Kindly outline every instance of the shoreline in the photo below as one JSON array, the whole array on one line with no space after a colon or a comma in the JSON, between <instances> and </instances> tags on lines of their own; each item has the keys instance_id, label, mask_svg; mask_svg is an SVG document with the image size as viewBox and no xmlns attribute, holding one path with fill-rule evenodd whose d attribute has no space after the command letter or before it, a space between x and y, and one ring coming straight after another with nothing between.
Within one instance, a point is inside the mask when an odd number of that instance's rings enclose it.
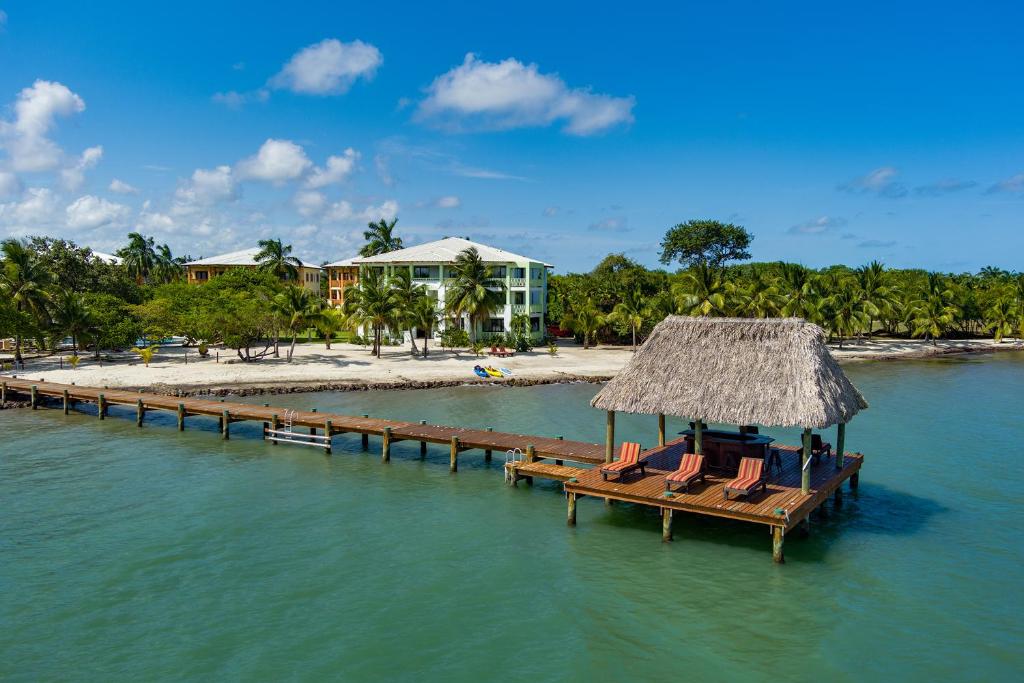
<instances>
[{"instance_id":1,"label":"shoreline","mask_svg":"<svg viewBox=\"0 0 1024 683\"><path fill-rule=\"evenodd\" d=\"M35 378L93 386L101 386L173 396L244 396L333 391L402 391L463 386L518 387L586 382L595 383L609 381L632 356L630 347L603 346L585 350L574 344L561 344L557 357L538 351L504 359L438 352L424 359L391 348L381 360L371 357L363 348L337 343L328 352L320 345L309 344L297 346L294 364L279 358L244 364L229 357L218 363L211 358L198 359L193 348L169 347L146 369L133 354L124 354L94 365L89 358L78 369L60 368L58 355L31 362L26 369L1 375ZM922 360L1024 350L1022 340L1005 340L997 345L991 340L941 341L936 345L918 340L849 340L842 349L829 347L839 363L877 361ZM474 364L507 366L514 371L509 378L481 380L469 374ZM193 357L185 363L184 353Z\"/></svg>"}]
</instances>

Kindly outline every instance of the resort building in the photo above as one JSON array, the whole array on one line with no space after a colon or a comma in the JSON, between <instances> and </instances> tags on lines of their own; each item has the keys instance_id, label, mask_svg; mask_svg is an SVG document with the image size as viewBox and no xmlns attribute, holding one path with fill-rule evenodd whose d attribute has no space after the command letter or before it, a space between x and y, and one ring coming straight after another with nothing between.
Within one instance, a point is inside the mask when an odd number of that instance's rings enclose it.
<instances>
[{"instance_id":1,"label":"resort building","mask_svg":"<svg viewBox=\"0 0 1024 683\"><path fill-rule=\"evenodd\" d=\"M255 257L260 252L260 248L252 248L193 261L185 264L188 284L202 284L232 268L256 268L260 266ZM299 275L299 284L311 291L319 293L320 289L321 267L317 265L300 260Z\"/></svg>"},{"instance_id":2,"label":"resort building","mask_svg":"<svg viewBox=\"0 0 1024 683\"><path fill-rule=\"evenodd\" d=\"M408 269L416 283L424 285L437 300L439 310L444 311L446 304L446 289L452 280L452 268L459 254L472 246L490 268L498 290L503 283L506 303L488 319L478 322L477 339L484 339L511 331L512 318L521 314L530 315L530 329L533 336L543 336L547 309L547 293L548 271L553 266L542 261L462 238L449 237L399 250L368 257L356 257L327 267L333 270L337 268L340 276L344 267L356 266L360 272L369 269L382 269L388 276L401 269ZM435 335L439 335L452 322L444 315ZM454 322L468 331L469 325L468 315ZM339 286L340 293L344 291L344 286ZM348 286L358 281L353 279Z\"/></svg>"},{"instance_id":3,"label":"resort building","mask_svg":"<svg viewBox=\"0 0 1024 683\"><path fill-rule=\"evenodd\" d=\"M340 261L328 264L323 267L327 271L328 283L328 299L330 304L335 307L343 306L345 299L345 290L358 283L359 266L351 258Z\"/></svg>"}]
</instances>

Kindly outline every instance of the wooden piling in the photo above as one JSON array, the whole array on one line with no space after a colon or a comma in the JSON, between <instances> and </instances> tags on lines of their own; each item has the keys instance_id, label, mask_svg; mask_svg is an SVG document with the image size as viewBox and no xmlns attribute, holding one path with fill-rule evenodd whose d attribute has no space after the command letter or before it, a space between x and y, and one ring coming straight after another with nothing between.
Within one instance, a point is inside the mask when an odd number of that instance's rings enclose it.
<instances>
[{"instance_id":1,"label":"wooden piling","mask_svg":"<svg viewBox=\"0 0 1024 683\"><path fill-rule=\"evenodd\" d=\"M663 542L671 542L673 539L672 527L673 519L673 510L669 508L662 508L662 538Z\"/></svg>"},{"instance_id":2,"label":"wooden piling","mask_svg":"<svg viewBox=\"0 0 1024 683\"><path fill-rule=\"evenodd\" d=\"M613 459L615 432L615 411L608 411L606 421L606 433L605 456L605 463L611 463Z\"/></svg>"},{"instance_id":3,"label":"wooden piling","mask_svg":"<svg viewBox=\"0 0 1024 683\"><path fill-rule=\"evenodd\" d=\"M325 422L324 430L325 440L325 454L329 455L333 453L332 442L333 427L332 420L328 419Z\"/></svg>"},{"instance_id":4,"label":"wooden piling","mask_svg":"<svg viewBox=\"0 0 1024 683\"><path fill-rule=\"evenodd\" d=\"M664 413L658 413L658 446L664 446L666 442L666 421Z\"/></svg>"},{"instance_id":5,"label":"wooden piling","mask_svg":"<svg viewBox=\"0 0 1024 683\"><path fill-rule=\"evenodd\" d=\"M558 466L563 466L564 462L560 459L556 459L554 463ZM563 435L559 435L555 437L558 441L564 440Z\"/></svg>"},{"instance_id":6,"label":"wooden piling","mask_svg":"<svg viewBox=\"0 0 1024 683\"><path fill-rule=\"evenodd\" d=\"M185 417L186 415L184 403L178 403L177 408L177 425L178 431L184 431L185 427Z\"/></svg>"},{"instance_id":7,"label":"wooden piling","mask_svg":"<svg viewBox=\"0 0 1024 683\"><path fill-rule=\"evenodd\" d=\"M484 456L485 462L490 462L492 459L492 449L486 449ZM487 432L492 432L494 427L487 427Z\"/></svg>"},{"instance_id":8,"label":"wooden piling","mask_svg":"<svg viewBox=\"0 0 1024 683\"><path fill-rule=\"evenodd\" d=\"M842 487L840 481L840 485L836 487L834 494L834 508L841 508L843 503L843 496Z\"/></svg>"},{"instance_id":9,"label":"wooden piling","mask_svg":"<svg viewBox=\"0 0 1024 683\"><path fill-rule=\"evenodd\" d=\"M577 494L573 492L569 492L567 495L568 506L567 517L567 526L576 526L576 510Z\"/></svg>"},{"instance_id":10,"label":"wooden piling","mask_svg":"<svg viewBox=\"0 0 1024 683\"><path fill-rule=\"evenodd\" d=\"M30 403L32 410L37 410L37 401L38 397L37 392L37 385L33 384L30 388Z\"/></svg>"},{"instance_id":11,"label":"wooden piling","mask_svg":"<svg viewBox=\"0 0 1024 683\"><path fill-rule=\"evenodd\" d=\"M106 411L105 398L104 393L99 393L97 401L98 411L98 416L100 420L104 420Z\"/></svg>"},{"instance_id":12,"label":"wooden piling","mask_svg":"<svg viewBox=\"0 0 1024 683\"><path fill-rule=\"evenodd\" d=\"M526 459L529 464L537 461L535 446L531 444L527 446Z\"/></svg>"},{"instance_id":13,"label":"wooden piling","mask_svg":"<svg viewBox=\"0 0 1024 683\"><path fill-rule=\"evenodd\" d=\"M811 456L812 434L812 430L808 428L803 431L802 439L801 476L801 494L809 494L810 482L810 467L807 463Z\"/></svg>"},{"instance_id":14,"label":"wooden piling","mask_svg":"<svg viewBox=\"0 0 1024 683\"><path fill-rule=\"evenodd\" d=\"M386 463L390 462L391 429L390 425L383 428L382 439L382 462Z\"/></svg>"},{"instance_id":15,"label":"wooden piling","mask_svg":"<svg viewBox=\"0 0 1024 683\"><path fill-rule=\"evenodd\" d=\"M427 451L427 441L420 441L420 457L425 458ZM422 426L427 424L426 420L421 420L420 423Z\"/></svg>"},{"instance_id":16,"label":"wooden piling","mask_svg":"<svg viewBox=\"0 0 1024 683\"><path fill-rule=\"evenodd\" d=\"M785 562L783 549L784 537L785 534L783 526L772 526L772 552L773 562L780 564Z\"/></svg>"},{"instance_id":17,"label":"wooden piling","mask_svg":"<svg viewBox=\"0 0 1024 683\"><path fill-rule=\"evenodd\" d=\"M846 423L839 423L837 427L837 437L835 457L835 468L840 471L844 465L845 441L845 437Z\"/></svg>"},{"instance_id":18,"label":"wooden piling","mask_svg":"<svg viewBox=\"0 0 1024 683\"><path fill-rule=\"evenodd\" d=\"M69 391L65 388L62 393L63 403L63 412L65 415L69 415L70 403Z\"/></svg>"},{"instance_id":19,"label":"wooden piling","mask_svg":"<svg viewBox=\"0 0 1024 683\"><path fill-rule=\"evenodd\" d=\"M278 414L274 413L271 417L271 431L278 431L280 428L280 422ZM271 441L271 445L275 445L276 446L278 442L275 440Z\"/></svg>"},{"instance_id":20,"label":"wooden piling","mask_svg":"<svg viewBox=\"0 0 1024 683\"><path fill-rule=\"evenodd\" d=\"M369 446L369 441L368 434L364 433L361 436L361 446L363 451L367 451ZM370 416L367 414L363 414L362 417L367 418Z\"/></svg>"},{"instance_id":21,"label":"wooden piling","mask_svg":"<svg viewBox=\"0 0 1024 683\"><path fill-rule=\"evenodd\" d=\"M309 434L314 436L318 433L317 432L315 427L310 427L309 430ZM318 411L315 407L313 409L312 407L310 412L315 413Z\"/></svg>"},{"instance_id":22,"label":"wooden piling","mask_svg":"<svg viewBox=\"0 0 1024 683\"><path fill-rule=\"evenodd\" d=\"M227 440L230 438L230 414L228 410L224 410L221 417L222 425L222 439Z\"/></svg>"},{"instance_id":23,"label":"wooden piling","mask_svg":"<svg viewBox=\"0 0 1024 683\"><path fill-rule=\"evenodd\" d=\"M457 472L458 466L459 438L454 435L451 437L450 448L450 472Z\"/></svg>"},{"instance_id":24,"label":"wooden piling","mask_svg":"<svg viewBox=\"0 0 1024 683\"><path fill-rule=\"evenodd\" d=\"M7 384L4 380L4 382L0 383L0 404L6 403Z\"/></svg>"},{"instance_id":25,"label":"wooden piling","mask_svg":"<svg viewBox=\"0 0 1024 683\"><path fill-rule=\"evenodd\" d=\"M145 411L144 404L142 399L137 399L136 406L136 425L141 428L143 425Z\"/></svg>"},{"instance_id":26,"label":"wooden piling","mask_svg":"<svg viewBox=\"0 0 1024 683\"><path fill-rule=\"evenodd\" d=\"M857 490L859 485L859 472L856 472L850 476L850 490Z\"/></svg>"}]
</instances>

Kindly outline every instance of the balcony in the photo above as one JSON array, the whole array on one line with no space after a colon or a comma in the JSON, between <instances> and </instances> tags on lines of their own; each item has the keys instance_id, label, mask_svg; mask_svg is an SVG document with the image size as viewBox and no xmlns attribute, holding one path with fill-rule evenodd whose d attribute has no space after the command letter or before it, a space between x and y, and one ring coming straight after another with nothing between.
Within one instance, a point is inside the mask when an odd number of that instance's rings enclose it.
<instances>
[{"instance_id":1,"label":"balcony","mask_svg":"<svg viewBox=\"0 0 1024 683\"><path fill-rule=\"evenodd\" d=\"M525 278L520 278L514 277L510 279L510 287L526 287L526 282Z\"/></svg>"},{"instance_id":2,"label":"balcony","mask_svg":"<svg viewBox=\"0 0 1024 683\"><path fill-rule=\"evenodd\" d=\"M527 306L524 304L511 304L511 312L513 316L521 314L527 313Z\"/></svg>"}]
</instances>

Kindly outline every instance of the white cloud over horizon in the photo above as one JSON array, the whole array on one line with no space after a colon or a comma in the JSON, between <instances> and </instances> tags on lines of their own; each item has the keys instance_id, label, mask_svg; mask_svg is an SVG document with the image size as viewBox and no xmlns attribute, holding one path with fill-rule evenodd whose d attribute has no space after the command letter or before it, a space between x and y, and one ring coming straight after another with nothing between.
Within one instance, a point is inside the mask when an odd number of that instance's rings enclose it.
<instances>
[{"instance_id":1,"label":"white cloud over horizon","mask_svg":"<svg viewBox=\"0 0 1024 683\"><path fill-rule=\"evenodd\" d=\"M358 79L371 80L384 59L376 46L357 40L347 43L331 38L308 46L298 51L267 84L274 88L290 90L294 93L316 95L338 95L346 93Z\"/></svg>"},{"instance_id":2,"label":"white cloud over horizon","mask_svg":"<svg viewBox=\"0 0 1024 683\"><path fill-rule=\"evenodd\" d=\"M287 181L299 178L313 165L301 146L289 140L268 138L255 155L242 160L235 166L239 178L265 181L280 185Z\"/></svg>"},{"instance_id":3,"label":"white cloud over horizon","mask_svg":"<svg viewBox=\"0 0 1024 683\"><path fill-rule=\"evenodd\" d=\"M85 195L77 199L66 207L67 226L74 230L89 230L113 224L122 227L130 214L130 210L127 206L92 195Z\"/></svg>"},{"instance_id":4,"label":"white cloud over horizon","mask_svg":"<svg viewBox=\"0 0 1024 683\"><path fill-rule=\"evenodd\" d=\"M14 114L13 122L0 120L0 147L6 150L10 167L14 172L38 172L52 170L60 165L64 155L60 147L48 137L58 117L67 117L85 111L85 101L61 83L39 79L20 91L13 106Z\"/></svg>"},{"instance_id":5,"label":"white cloud over horizon","mask_svg":"<svg viewBox=\"0 0 1024 683\"><path fill-rule=\"evenodd\" d=\"M632 112L635 100L632 96L620 97L594 93L589 88L571 88L556 74L542 74L537 64L525 64L512 57L496 63L480 61L474 53L468 53L461 64L436 78L427 89L427 97L418 105L416 119L456 130L490 129L499 130L523 127L548 126L560 120L563 124L562 131L572 135L585 136L604 132L617 125L628 124L634 120Z\"/></svg>"}]
</instances>

